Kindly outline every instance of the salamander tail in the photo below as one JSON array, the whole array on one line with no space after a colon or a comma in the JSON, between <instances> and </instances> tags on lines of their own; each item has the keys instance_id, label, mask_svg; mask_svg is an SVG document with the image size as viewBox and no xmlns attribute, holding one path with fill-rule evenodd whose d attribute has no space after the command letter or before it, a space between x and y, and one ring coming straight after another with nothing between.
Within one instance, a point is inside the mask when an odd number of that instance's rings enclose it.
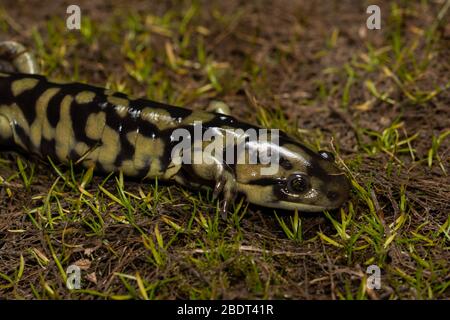
<instances>
[{"instance_id":1,"label":"salamander tail","mask_svg":"<svg viewBox=\"0 0 450 320\"><path fill-rule=\"evenodd\" d=\"M29 74L38 74L39 70L38 65L33 54L29 51L21 44L17 42L13 41L2 41L0 44L0 71L13 72L17 72Z\"/></svg>"}]
</instances>

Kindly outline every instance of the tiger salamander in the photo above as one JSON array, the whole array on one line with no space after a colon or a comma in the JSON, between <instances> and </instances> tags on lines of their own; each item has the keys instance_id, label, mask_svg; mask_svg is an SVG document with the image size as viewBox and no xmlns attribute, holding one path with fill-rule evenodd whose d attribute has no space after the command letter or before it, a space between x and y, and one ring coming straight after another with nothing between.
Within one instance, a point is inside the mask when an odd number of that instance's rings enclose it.
<instances>
[{"instance_id":1,"label":"tiger salamander","mask_svg":"<svg viewBox=\"0 0 450 320\"><path fill-rule=\"evenodd\" d=\"M277 142L244 142L247 150L263 150L278 154L278 170L270 175L261 173L268 163L240 163L226 157L220 162L212 155L212 161L197 163L180 163L174 160L172 150L179 141L173 137L180 129L193 135L197 124L201 122L201 133L211 130L222 138L231 133L235 138L239 130L260 130L260 128L237 120L220 108L212 112L190 110L144 99L134 99L124 94L81 83L55 83L38 74L38 68L31 54L20 44L10 41L0 42L0 57L11 62L7 68L5 63L0 64L0 146L6 148L19 148L26 152L53 159L62 163L75 162L104 173L121 172L126 176L138 178L158 178L194 188L209 186L213 188L215 197L222 195L224 211L234 199L236 194L244 194L249 202L266 207L306 211L321 211L340 207L349 195L350 185L346 176L336 165L332 154L325 151L315 152L280 131ZM203 152L207 144L202 142L199 148L193 148L193 153Z\"/></svg>"}]
</instances>

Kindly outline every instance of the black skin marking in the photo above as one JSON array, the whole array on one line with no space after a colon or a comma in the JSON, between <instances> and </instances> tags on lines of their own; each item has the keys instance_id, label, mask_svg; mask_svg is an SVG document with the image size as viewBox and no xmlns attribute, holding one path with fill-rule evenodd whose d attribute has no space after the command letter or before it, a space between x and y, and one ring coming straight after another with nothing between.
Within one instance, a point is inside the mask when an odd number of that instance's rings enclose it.
<instances>
[{"instance_id":1,"label":"black skin marking","mask_svg":"<svg viewBox=\"0 0 450 320\"><path fill-rule=\"evenodd\" d=\"M13 137L11 137L7 139L2 139L0 136L0 151L5 150L13 149L15 145L15 143Z\"/></svg>"},{"instance_id":2,"label":"black skin marking","mask_svg":"<svg viewBox=\"0 0 450 320\"><path fill-rule=\"evenodd\" d=\"M275 197L276 201L285 201L289 199L286 193L282 191L283 187L283 186L276 185L274 186L273 187L272 192Z\"/></svg>"},{"instance_id":3,"label":"black skin marking","mask_svg":"<svg viewBox=\"0 0 450 320\"><path fill-rule=\"evenodd\" d=\"M320 164L315 161L311 161L309 165L305 168L307 168L307 175L309 176L313 176L317 177L323 181L326 181L328 174L320 165Z\"/></svg>"},{"instance_id":4,"label":"black skin marking","mask_svg":"<svg viewBox=\"0 0 450 320\"><path fill-rule=\"evenodd\" d=\"M160 158L161 169L162 171L166 171L170 163L171 155L171 151L172 151L175 144L170 141L170 135L166 135L168 136L162 136L165 147L162 155Z\"/></svg>"},{"instance_id":5,"label":"black skin marking","mask_svg":"<svg viewBox=\"0 0 450 320\"><path fill-rule=\"evenodd\" d=\"M121 142L121 150L117 156L114 162L114 166L119 167L121 166L124 161L128 160L132 160L135 151L135 147L126 140L126 137L124 140L121 135L120 144Z\"/></svg>"},{"instance_id":6,"label":"black skin marking","mask_svg":"<svg viewBox=\"0 0 450 320\"><path fill-rule=\"evenodd\" d=\"M79 93L84 91L88 91L92 92L96 94L96 96L105 97L104 90L103 88L91 85L83 84L84 83L71 82L73 83L58 84L57 86L61 87L63 91L67 94L69 94L75 96ZM53 83L47 81L48 85L53 85Z\"/></svg>"},{"instance_id":7,"label":"black skin marking","mask_svg":"<svg viewBox=\"0 0 450 320\"><path fill-rule=\"evenodd\" d=\"M311 162L311 163L307 168L307 175L310 176L314 176L318 177L321 181L326 181L328 176L327 172L317 163L313 162ZM322 185L320 188L321 193L323 194L327 194L327 189L326 185ZM329 198L335 198L331 193Z\"/></svg>"},{"instance_id":8,"label":"black skin marking","mask_svg":"<svg viewBox=\"0 0 450 320\"><path fill-rule=\"evenodd\" d=\"M143 179L147 176L149 168L145 167L147 168L144 168L137 170L137 174L135 176L136 178Z\"/></svg>"},{"instance_id":9,"label":"black skin marking","mask_svg":"<svg viewBox=\"0 0 450 320\"><path fill-rule=\"evenodd\" d=\"M241 129L245 131L249 129L258 129L257 127L243 122L241 122L231 116L216 113L216 117L215 117L211 120L203 124L203 127L209 128L210 127L229 127L235 129Z\"/></svg>"},{"instance_id":10,"label":"black skin marking","mask_svg":"<svg viewBox=\"0 0 450 320\"><path fill-rule=\"evenodd\" d=\"M100 162L96 162L95 167L95 168L101 172L108 172L103 166Z\"/></svg>"},{"instance_id":11,"label":"black skin marking","mask_svg":"<svg viewBox=\"0 0 450 320\"><path fill-rule=\"evenodd\" d=\"M330 191L326 193L327 198L331 201L335 201L339 196L339 194L338 193L333 191Z\"/></svg>"},{"instance_id":12,"label":"black skin marking","mask_svg":"<svg viewBox=\"0 0 450 320\"><path fill-rule=\"evenodd\" d=\"M114 163L115 167L120 167L125 160L132 160L135 152L135 145L131 143L128 139L127 134L131 132L136 132L139 127L137 120L129 117L124 117L120 122L119 127L117 127L117 131L120 133L119 136L121 146L121 150L117 156ZM108 115L106 121L108 125L112 127L109 122L109 117Z\"/></svg>"},{"instance_id":13,"label":"black skin marking","mask_svg":"<svg viewBox=\"0 0 450 320\"><path fill-rule=\"evenodd\" d=\"M53 128L57 128L56 127L60 119L60 106L62 101L64 97L65 96L63 92L59 91L49 100L46 112L46 116L48 121Z\"/></svg>"},{"instance_id":14,"label":"black skin marking","mask_svg":"<svg viewBox=\"0 0 450 320\"><path fill-rule=\"evenodd\" d=\"M279 165L284 169L286 170L290 170L294 167L293 166L288 159L287 159L283 157L281 157L279 161Z\"/></svg>"},{"instance_id":15,"label":"black skin marking","mask_svg":"<svg viewBox=\"0 0 450 320\"><path fill-rule=\"evenodd\" d=\"M40 153L43 155L49 156L52 159L57 159L56 152L56 143L55 139L53 139L49 140L42 137L40 145Z\"/></svg>"},{"instance_id":16,"label":"black skin marking","mask_svg":"<svg viewBox=\"0 0 450 320\"><path fill-rule=\"evenodd\" d=\"M32 146L31 141L28 135L24 130L23 128L15 124L14 129L17 135L20 139L26 148L25 152L27 150L33 151L31 150L33 150Z\"/></svg>"},{"instance_id":17,"label":"black skin marking","mask_svg":"<svg viewBox=\"0 0 450 320\"><path fill-rule=\"evenodd\" d=\"M105 122L109 127L116 131L120 131L118 130L120 129L122 124L122 120L118 114L116 113L111 104L108 104L107 109L109 110L105 110L105 116L106 114Z\"/></svg>"},{"instance_id":18,"label":"black skin marking","mask_svg":"<svg viewBox=\"0 0 450 320\"><path fill-rule=\"evenodd\" d=\"M192 114L192 110L182 108L173 106L158 102L144 99L137 99L133 100L130 100L130 106L137 109L142 110L142 109L147 107L152 108L158 108L163 109L168 112L171 117L175 119L178 118L184 119L185 118Z\"/></svg>"},{"instance_id":19,"label":"black skin marking","mask_svg":"<svg viewBox=\"0 0 450 320\"><path fill-rule=\"evenodd\" d=\"M260 179L251 180L251 184L254 185L264 186L275 185L285 185L286 181L286 179L284 178L258 178Z\"/></svg>"},{"instance_id":20,"label":"black skin marking","mask_svg":"<svg viewBox=\"0 0 450 320\"><path fill-rule=\"evenodd\" d=\"M139 134L140 134L145 137L155 139L163 135L157 127L153 124L147 121L142 119L138 119L137 123L139 130Z\"/></svg>"},{"instance_id":21,"label":"black skin marking","mask_svg":"<svg viewBox=\"0 0 450 320\"><path fill-rule=\"evenodd\" d=\"M78 152L73 149L71 149L68 156L70 160L76 161L81 158L82 155L78 154Z\"/></svg>"},{"instance_id":22,"label":"black skin marking","mask_svg":"<svg viewBox=\"0 0 450 320\"><path fill-rule=\"evenodd\" d=\"M0 91L2 98L2 103L7 104L11 104L13 101L13 97L11 89L11 82L10 78L6 78L0 77Z\"/></svg>"},{"instance_id":23,"label":"black skin marking","mask_svg":"<svg viewBox=\"0 0 450 320\"><path fill-rule=\"evenodd\" d=\"M129 98L126 94L119 92L114 92L111 96L117 97L119 98L123 98L129 100Z\"/></svg>"},{"instance_id":24,"label":"black skin marking","mask_svg":"<svg viewBox=\"0 0 450 320\"><path fill-rule=\"evenodd\" d=\"M4 59L0 60L0 69L2 72L11 73L15 72L15 67L10 63L6 61L4 61L2 60ZM4 58L8 59L7 57Z\"/></svg>"},{"instance_id":25,"label":"black skin marking","mask_svg":"<svg viewBox=\"0 0 450 320\"><path fill-rule=\"evenodd\" d=\"M322 150L319 150L318 153L322 159L333 162L335 161L335 159L334 155L330 152Z\"/></svg>"}]
</instances>

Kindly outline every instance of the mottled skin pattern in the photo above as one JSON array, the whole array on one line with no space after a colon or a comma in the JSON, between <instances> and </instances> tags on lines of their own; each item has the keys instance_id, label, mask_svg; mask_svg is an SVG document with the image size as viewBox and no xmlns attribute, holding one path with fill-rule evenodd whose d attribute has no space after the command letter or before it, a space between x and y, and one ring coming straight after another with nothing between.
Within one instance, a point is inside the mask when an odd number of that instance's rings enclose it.
<instances>
[{"instance_id":1,"label":"mottled skin pattern","mask_svg":"<svg viewBox=\"0 0 450 320\"><path fill-rule=\"evenodd\" d=\"M30 54L22 46L18 47L12 42L0 43L0 57L6 57L11 60L15 70L20 72L0 72L0 146L16 148L64 163L72 161L105 173L122 171L126 176L145 179L157 177L166 180L173 180L188 187L197 188L205 185L213 187L215 196L222 194L224 211L237 193L245 194L249 202L268 207L314 211L337 208L346 200L349 192L349 182L343 173L335 166L333 156L326 152L316 153L281 132L279 144L266 144L263 148L276 149L280 155L279 169L273 176L261 175L261 169L268 166L261 164L236 164L232 162L204 164L175 164L170 153L176 143L173 138L173 131L182 127L194 135L194 121L201 121L203 132L211 127L224 137L234 129L256 129L260 128L239 121L228 115L223 114L225 106L221 105L214 108L216 112L194 111L143 99L132 99L123 94L80 83L57 83L48 81L45 77L38 75L36 65ZM248 150L262 147L248 144ZM202 143L202 150L208 144Z\"/></svg>"}]
</instances>

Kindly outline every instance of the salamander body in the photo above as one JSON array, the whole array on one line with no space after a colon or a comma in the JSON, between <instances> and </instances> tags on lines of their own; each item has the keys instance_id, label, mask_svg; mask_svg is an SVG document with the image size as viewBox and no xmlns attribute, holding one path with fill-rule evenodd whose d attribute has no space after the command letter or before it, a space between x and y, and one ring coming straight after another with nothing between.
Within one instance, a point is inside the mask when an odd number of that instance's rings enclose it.
<instances>
[{"instance_id":1,"label":"salamander body","mask_svg":"<svg viewBox=\"0 0 450 320\"><path fill-rule=\"evenodd\" d=\"M226 114L216 112L194 111L144 99L133 99L124 94L81 83L59 83L49 81L46 77L35 74L37 69L32 61L20 52L16 56L15 72L0 72L0 146L20 149L44 157L49 157L62 163L72 161L104 173L121 171L126 176L145 179L158 177L163 180L173 181L192 188L212 186L215 196L222 194L224 211L238 192L244 194L250 202L267 207L313 211L337 208L347 199L349 191L349 181L335 164L333 156L327 152L315 152L281 132L277 133L277 139L255 140L247 139L248 131L255 132L260 139L261 128L240 121ZM276 154L276 171L264 173L272 165L262 161L248 161L251 154L260 151ZM200 133L202 140L186 154L186 148L178 153L173 153L183 137L192 145L195 134ZM248 154L238 161L237 147L232 147L233 153L231 157L225 154L230 138L234 141L239 141ZM220 142L214 152L204 153L211 145L211 141ZM15 45L3 45L3 49L10 47L19 51ZM190 162L180 161L181 157L190 159ZM270 132L265 136L273 138L274 134ZM2 52L2 44L0 44L0 57ZM17 56L23 61L17 62Z\"/></svg>"}]
</instances>

